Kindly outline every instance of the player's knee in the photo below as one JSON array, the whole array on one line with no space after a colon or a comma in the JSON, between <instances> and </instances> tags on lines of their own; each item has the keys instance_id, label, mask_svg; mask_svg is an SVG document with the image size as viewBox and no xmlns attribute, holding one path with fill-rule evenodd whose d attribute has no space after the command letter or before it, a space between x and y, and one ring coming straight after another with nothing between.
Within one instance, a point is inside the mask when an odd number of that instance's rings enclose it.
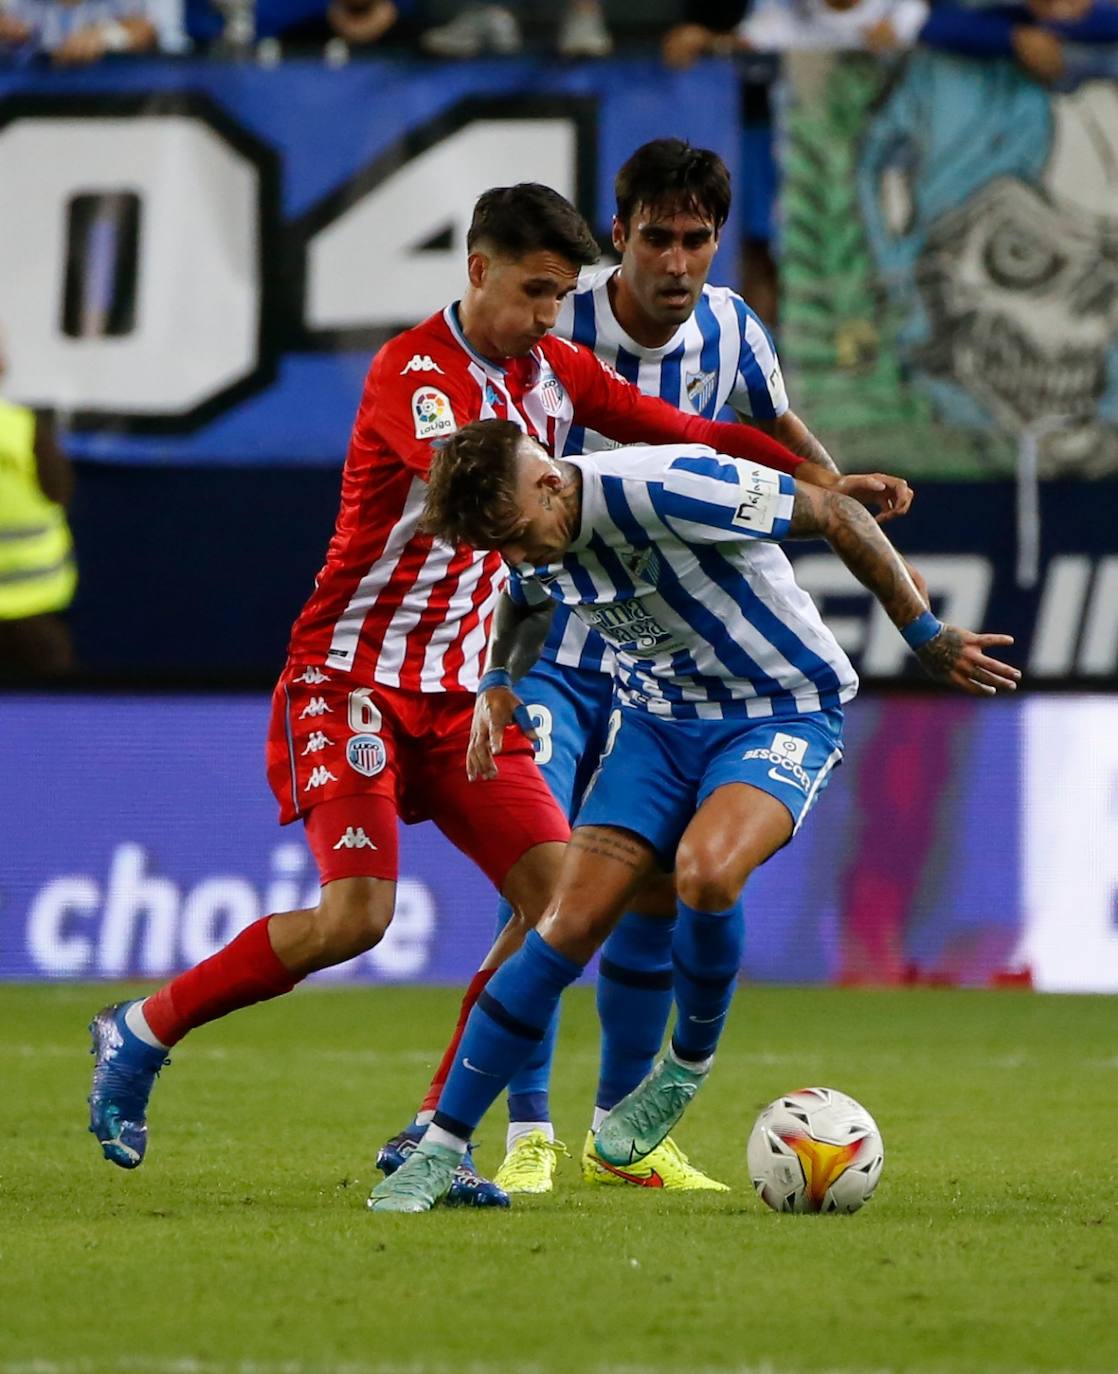
<instances>
[{"instance_id":1,"label":"player's knee","mask_svg":"<svg viewBox=\"0 0 1118 1374\"><path fill-rule=\"evenodd\" d=\"M554 907L545 914L537 928L554 947L568 957L580 961L586 961L604 941L615 923L617 913L610 912L590 911L583 907L562 904L558 909Z\"/></svg>"},{"instance_id":2,"label":"player's knee","mask_svg":"<svg viewBox=\"0 0 1118 1374\"><path fill-rule=\"evenodd\" d=\"M721 855L699 847L681 847L676 857L676 889L679 900L694 910L713 912L726 911L738 901L743 884L740 866Z\"/></svg>"},{"instance_id":3,"label":"player's knee","mask_svg":"<svg viewBox=\"0 0 1118 1374\"><path fill-rule=\"evenodd\" d=\"M630 903L630 909L648 917L658 917L669 918L674 916L676 911L676 892L674 874L655 874L644 882Z\"/></svg>"},{"instance_id":4,"label":"player's knee","mask_svg":"<svg viewBox=\"0 0 1118 1374\"><path fill-rule=\"evenodd\" d=\"M566 844L555 842L545 842L534 846L521 857L509 872L501 892L529 927L538 927L557 885Z\"/></svg>"},{"instance_id":5,"label":"player's knee","mask_svg":"<svg viewBox=\"0 0 1118 1374\"><path fill-rule=\"evenodd\" d=\"M346 894L342 899L324 900L319 907L315 924L315 933L320 945L319 954L331 963L342 962L366 952L378 944L386 932L392 917L392 907L378 891Z\"/></svg>"}]
</instances>

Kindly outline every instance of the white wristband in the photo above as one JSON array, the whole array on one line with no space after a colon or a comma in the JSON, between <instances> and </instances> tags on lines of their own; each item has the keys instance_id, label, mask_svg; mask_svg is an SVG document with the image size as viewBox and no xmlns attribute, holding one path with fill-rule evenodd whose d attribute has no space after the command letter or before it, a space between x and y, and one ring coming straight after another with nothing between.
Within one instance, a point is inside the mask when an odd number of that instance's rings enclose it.
<instances>
[{"instance_id":1,"label":"white wristband","mask_svg":"<svg viewBox=\"0 0 1118 1374\"><path fill-rule=\"evenodd\" d=\"M123 52L129 50L131 46L131 35L125 26L117 20L102 26L100 32L101 40L106 51L113 52Z\"/></svg>"}]
</instances>

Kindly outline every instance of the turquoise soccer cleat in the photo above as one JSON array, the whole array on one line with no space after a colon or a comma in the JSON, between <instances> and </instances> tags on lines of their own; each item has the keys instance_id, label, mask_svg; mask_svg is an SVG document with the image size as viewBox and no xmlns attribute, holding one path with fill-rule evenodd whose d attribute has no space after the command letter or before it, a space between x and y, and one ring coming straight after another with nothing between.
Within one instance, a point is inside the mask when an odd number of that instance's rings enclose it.
<instances>
[{"instance_id":1,"label":"turquoise soccer cleat","mask_svg":"<svg viewBox=\"0 0 1118 1374\"><path fill-rule=\"evenodd\" d=\"M460 1161L446 1199L448 1206L507 1207L509 1203L507 1194L497 1182L489 1180L479 1173L473 1159L471 1145ZM412 1123L396 1136L384 1143L377 1152L376 1166L388 1177L401 1168L423 1138L425 1127Z\"/></svg>"},{"instance_id":2,"label":"turquoise soccer cleat","mask_svg":"<svg viewBox=\"0 0 1118 1374\"><path fill-rule=\"evenodd\" d=\"M366 1204L371 1211L416 1213L430 1211L450 1190L456 1171L462 1163L462 1157L451 1148L423 1141L411 1152L402 1166L375 1186Z\"/></svg>"},{"instance_id":3,"label":"turquoise soccer cleat","mask_svg":"<svg viewBox=\"0 0 1118 1374\"><path fill-rule=\"evenodd\" d=\"M706 1075L686 1068L669 1055L659 1061L642 1081L610 1111L595 1134L595 1151L606 1164L623 1167L643 1159L663 1142L680 1119Z\"/></svg>"}]
</instances>

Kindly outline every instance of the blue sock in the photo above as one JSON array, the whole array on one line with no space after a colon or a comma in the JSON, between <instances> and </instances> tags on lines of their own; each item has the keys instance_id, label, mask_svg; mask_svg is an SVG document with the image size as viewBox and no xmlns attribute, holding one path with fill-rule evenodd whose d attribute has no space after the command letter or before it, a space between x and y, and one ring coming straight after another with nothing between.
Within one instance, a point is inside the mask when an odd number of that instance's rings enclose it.
<instances>
[{"instance_id":1,"label":"blue sock","mask_svg":"<svg viewBox=\"0 0 1118 1374\"><path fill-rule=\"evenodd\" d=\"M661 1046L673 999L672 943L675 920L625 913L603 946L597 981L597 1006L601 1027L601 1054L596 1106L608 1110L637 1085L651 1069Z\"/></svg>"},{"instance_id":2,"label":"blue sock","mask_svg":"<svg viewBox=\"0 0 1118 1374\"><path fill-rule=\"evenodd\" d=\"M673 944L677 1017L671 1048L680 1059L700 1062L710 1057L716 1049L733 996L744 946L744 915L741 902L722 912L700 912L678 901L678 919Z\"/></svg>"},{"instance_id":3,"label":"blue sock","mask_svg":"<svg viewBox=\"0 0 1118 1374\"><path fill-rule=\"evenodd\" d=\"M559 1012L557 1008L548 1025L544 1038L534 1046L528 1060L514 1075L508 1086L508 1112L510 1122L550 1122L549 1088L552 1062L559 1023ZM498 908L495 936L500 934L512 915L512 905L501 898Z\"/></svg>"},{"instance_id":4,"label":"blue sock","mask_svg":"<svg viewBox=\"0 0 1118 1374\"><path fill-rule=\"evenodd\" d=\"M461 1139L469 1139L479 1121L546 1033L547 1027L564 989L578 978L583 968L551 948L536 931L530 931L522 948L495 973L469 1016L456 1061L447 1080L433 1123Z\"/></svg>"}]
</instances>

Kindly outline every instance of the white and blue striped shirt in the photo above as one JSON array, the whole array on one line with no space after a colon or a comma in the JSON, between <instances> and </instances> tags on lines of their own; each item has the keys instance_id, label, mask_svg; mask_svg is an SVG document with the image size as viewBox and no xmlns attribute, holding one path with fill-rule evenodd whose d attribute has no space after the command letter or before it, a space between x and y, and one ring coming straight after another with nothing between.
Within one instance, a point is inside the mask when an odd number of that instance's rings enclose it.
<instances>
[{"instance_id":1,"label":"white and blue striped shirt","mask_svg":"<svg viewBox=\"0 0 1118 1374\"><path fill-rule=\"evenodd\" d=\"M571 459L583 475L580 531L561 561L542 569L519 568L514 595L538 605L546 595L572 608L583 623L600 633L613 652L617 695L622 705L676 718L787 717L837 706L855 696L859 682L851 665L808 596L796 583L788 560L774 542L787 536L794 502L794 479L758 465L725 457L702 445L629 447Z\"/></svg>"},{"instance_id":2,"label":"white and blue striped shirt","mask_svg":"<svg viewBox=\"0 0 1118 1374\"><path fill-rule=\"evenodd\" d=\"M183 0L77 0L73 3L61 3L57 0L6 0L0 7L4 13L23 22L31 32L26 46L34 51L53 53L74 33L87 28L94 28L130 19L148 19L156 29L158 47L161 52L181 52L189 46L183 29Z\"/></svg>"},{"instance_id":3,"label":"white and blue striped shirt","mask_svg":"<svg viewBox=\"0 0 1118 1374\"><path fill-rule=\"evenodd\" d=\"M705 285L694 312L663 346L647 349L633 340L616 320L607 287L617 268L611 267L582 277L577 289L565 298L554 333L588 347L646 394L661 397L681 410L715 419L726 406L754 419L778 419L789 407L776 349L764 325L740 296L728 288ZM610 672L609 655L603 640L561 606L557 608L541 656L561 665ZM571 428L564 451L567 456L615 447L614 442L577 424Z\"/></svg>"}]
</instances>

